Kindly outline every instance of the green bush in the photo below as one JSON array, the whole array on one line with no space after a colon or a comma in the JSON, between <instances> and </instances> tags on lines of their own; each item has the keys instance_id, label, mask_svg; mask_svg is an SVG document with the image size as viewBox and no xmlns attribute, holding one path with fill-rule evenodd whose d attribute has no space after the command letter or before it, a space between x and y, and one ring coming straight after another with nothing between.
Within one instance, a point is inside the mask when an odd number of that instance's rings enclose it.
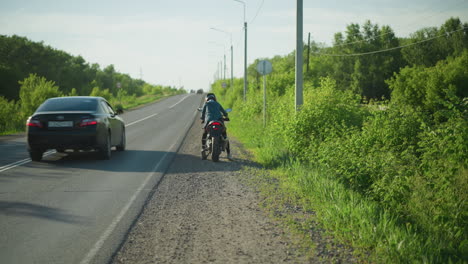
<instances>
[{"instance_id":1,"label":"green bush","mask_svg":"<svg viewBox=\"0 0 468 264\"><path fill-rule=\"evenodd\" d=\"M337 136L354 127L361 127L365 113L360 106L360 97L348 91L341 91L336 88L336 84L332 79L324 78L321 81L320 87L316 88L311 87L305 89L304 98L304 103L300 111L292 115L288 115L286 120L284 133L287 147L293 156L303 160L314 158L316 152L315 150L321 142L332 136Z\"/></svg>"},{"instance_id":2,"label":"green bush","mask_svg":"<svg viewBox=\"0 0 468 264\"><path fill-rule=\"evenodd\" d=\"M468 121L461 116L449 119L448 121L433 128L427 127L421 134L421 139L419 143L421 156L421 169L412 182L412 192L408 202L408 212L425 232L437 238L440 243L440 254L460 259L468 257L468 170L467 166L468 162Z\"/></svg>"},{"instance_id":3,"label":"green bush","mask_svg":"<svg viewBox=\"0 0 468 264\"><path fill-rule=\"evenodd\" d=\"M78 92L77 92L76 88L72 88L72 89L68 95L69 96L78 96Z\"/></svg>"},{"instance_id":4,"label":"green bush","mask_svg":"<svg viewBox=\"0 0 468 264\"><path fill-rule=\"evenodd\" d=\"M0 95L0 133L7 133L15 131L24 129L25 124L25 120L17 113L20 113L20 105L16 102L12 100L10 101Z\"/></svg>"},{"instance_id":5,"label":"green bush","mask_svg":"<svg viewBox=\"0 0 468 264\"><path fill-rule=\"evenodd\" d=\"M113 98L113 96L109 89L105 89L103 90L96 86L96 87L93 88L91 94L90 92L90 96L97 96L102 97L109 101Z\"/></svg>"},{"instance_id":6,"label":"green bush","mask_svg":"<svg viewBox=\"0 0 468 264\"><path fill-rule=\"evenodd\" d=\"M243 79L234 80L234 86L224 89L219 80L212 87L222 105L234 108L228 129L255 153L256 160L279 174L289 187L282 190L304 202L303 207L315 210L327 227L344 240L373 252L375 262L418 263L465 263L468 259L468 85L468 51L465 49L444 60L422 66L405 67L400 70L389 66L373 68L383 63L377 56L359 57L356 64L353 58L313 58L316 73L306 74L304 85L304 105L296 113L294 102L294 54L272 58L274 71L267 77L267 121L263 127L263 91L259 77L253 66L249 67L249 87L246 101L243 100ZM381 94L384 75L389 77L393 71L393 77L386 81L391 91L391 100L377 106L361 97L360 93L374 95ZM387 56L384 65L399 56ZM355 24L347 29L360 32ZM442 41L454 41L453 36ZM415 59L420 54L413 50ZM354 69L353 75L345 70ZM338 34L334 41L341 41Z\"/></svg>"},{"instance_id":7,"label":"green bush","mask_svg":"<svg viewBox=\"0 0 468 264\"><path fill-rule=\"evenodd\" d=\"M44 77L40 77L35 74L30 74L29 77L20 82L21 86L20 90L21 110L21 114L23 118L25 118L32 114L37 108L41 104L48 98L61 96L63 95L58 86L57 87L53 81L47 81Z\"/></svg>"},{"instance_id":8,"label":"green bush","mask_svg":"<svg viewBox=\"0 0 468 264\"><path fill-rule=\"evenodd\" d=\"M426 68L419 66L411 67L407 67L402 70L387 82L392 90L392 102L396 104L410 105L414 108L420 108L424 111L426 111L434 116L436 122L441 122L445 121L449 118L453 110L462 111L465 106L462 100L468 96L468 91L467 87L468 81L468 51L465 51L460 57L450 58L445 61L440 61L435 67Z\"/></svg>"},{"instance_id":9,"label":"green bush","mask_svg":"<svg viewBox=\"0 0 468 264\"><path fill-rule=\"evenodd\" d=\"M241 82L237 82L234 88L219 93L221 102L227 98L233 102L234 108L229 129L254 151L257 160L270 168L296 169L289 175L291 183L301 190L301 198L313 203L325 201L331 206L334 200L345 199L335 208L320 208L318 213L326 221L335 223L336 232L346 240L375 249L376 259L382 261L439 263L444 262L462 262L467 259L468 240L467 236L468 146L467 102L464 98L463 81L468 74L463 67L464 57L441 62L433 68L406 68L389 82L395 95L391 102L378 106L361 104L360 96L349 91L338 89L333 79L323 78L315 88L310 81L304 84L304 104L299 112L294 111L294 90L292 86L284 87L284 94L269 92L267 99L267 126L263 127L262 112L263 98L261 89L251 88L245 102L241 99ZM355 208L344 201L354 202L357 198L365 200L366 208ZM310 180L311 175L305 172L311 169L318 170L315 181ZM338 187L344 194L332 191ZM331 188L325 192L316 188ZM442 75L445 70L449 76Z\"/></svg>"}]
</instances>

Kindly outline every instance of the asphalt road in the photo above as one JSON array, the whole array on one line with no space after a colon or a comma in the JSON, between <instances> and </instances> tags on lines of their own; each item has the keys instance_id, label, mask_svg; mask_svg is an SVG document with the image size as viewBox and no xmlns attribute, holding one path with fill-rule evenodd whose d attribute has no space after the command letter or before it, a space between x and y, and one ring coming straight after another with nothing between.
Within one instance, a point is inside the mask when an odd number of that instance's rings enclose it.
<instances>
[{"instance_id":1,"label":"asphalt road","mask_svg":"<svg viewBox=\"0 0 468 264\"><path fill-rule=\"evenodd\" d=\"M111 160L99 160L91 153L66 154L50 153L40 162L31 162L26 151L26 139L22 137L1 137L0 145L0 263L106 263L121 243L131 224L139 213L151 190L158 185L198 112L196 108L200 105L203 96L194 94L186 94L172 97L139 109L122 114L126 124L127 150L123 152L112 151Z\"/></svg>"}]
</instances>

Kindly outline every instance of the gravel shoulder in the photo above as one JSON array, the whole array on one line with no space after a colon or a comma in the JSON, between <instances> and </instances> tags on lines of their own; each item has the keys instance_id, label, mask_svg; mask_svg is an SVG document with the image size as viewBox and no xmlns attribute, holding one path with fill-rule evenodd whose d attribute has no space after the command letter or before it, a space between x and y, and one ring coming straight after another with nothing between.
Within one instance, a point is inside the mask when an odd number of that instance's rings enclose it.
<instances>
[{"instance_id":1,"label":"gravel shoulder","mask_svg":"<svg viewBox=\"0 0 468 264\"><path fill-rule=\"evenodd\" d=\"M234 161L226 160L226 154L222 153L220 161L215 163L210 160L200 160L200 150L201 126L195 121L167 172L150 197L141 214L134 224L120 250L115 255L111 263L299 263L307 262L294 247L294 243L278 223L271 219L260 207L261 199L256 191L249 187L245 178L250 176L244 168L256 165L241 158L239 144L234 142L232 150Z\"/></svg>"}]
</instances>

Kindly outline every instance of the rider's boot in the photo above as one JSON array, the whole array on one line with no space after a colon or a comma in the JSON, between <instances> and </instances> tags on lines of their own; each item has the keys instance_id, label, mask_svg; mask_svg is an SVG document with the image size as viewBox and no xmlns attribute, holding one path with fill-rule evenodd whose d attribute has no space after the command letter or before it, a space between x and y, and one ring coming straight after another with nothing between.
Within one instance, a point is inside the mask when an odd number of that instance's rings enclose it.
<instances>
[{"instance_id":1,"label":"rider's boot","mask_svg":"<svg viewBox=\"0 0 468 264\"><path fill-rule=\"evenodd\" d=\"M226 150L227 154L227 159L229 160L233 160L232 157L230 150L230 143L228 140L227 142Z\"/></svg>"}]
</instances>

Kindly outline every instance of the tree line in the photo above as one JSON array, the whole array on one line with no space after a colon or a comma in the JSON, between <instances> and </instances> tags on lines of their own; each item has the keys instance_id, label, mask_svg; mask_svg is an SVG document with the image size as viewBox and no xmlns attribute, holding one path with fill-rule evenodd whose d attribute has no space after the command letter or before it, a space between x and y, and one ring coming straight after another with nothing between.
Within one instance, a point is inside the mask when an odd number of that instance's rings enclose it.
<instances>
[{"instance_id":1,"label":"tree line","mask_svg":"<svg viewBox=\"0 0 468 264\"><path fill-rule=\"evenodd\" d=\"M126 74L117 72L114 66L110 65L103 68L97 63L90 64L80 56L73 56L63 51L55 49L41 42L35 42L23 37L15 35L11 36L0 35L0 133L12 132L24 129L23 119L27 118L42 101L52 96L79 95L87 95L102 96L109 100L119 104L122 103L130 106L135 104L136 98L147 95L158 97L184 92L174 87L150 84L140 79L135 79ZM14 118L10 115L14 113Z\"/></svg>"},{"instance_id":2,"label":"tree line","mask_svg":"<svg viewBox=\"0 0 468 264\"><path fill-rule=\"evenodd\" d=\"M366 100L373 99L381 100L390 99L391 92L386 81L401 69L408 66L434 67L438 62L451 56L460 56L468 47L468 23L462 23L459 18L450 18L442 26L424 28L415 32L408 38L398 38L390 26L380 26L367 21L362 25L354 23L347 26L345 32L336 33L331 47L312 41L309 45L305 44L304 53L304 80L309 81L316 85L321 77L329 77L336 80L338 88L344 90L350 89L359 94ZM276 56L270 59L274 66L272 79L283 84L276 86L275 94L283 95L286 87L294 84L295 51L285 56ZM248 73L251 87L259 88L262 84L260 77L256 70L256 66L260 58L249 66ZM386 52L359 55L379 51L393 49ZM308 63L310 71L305 70Z\"/></svg>"}]
</instances>

